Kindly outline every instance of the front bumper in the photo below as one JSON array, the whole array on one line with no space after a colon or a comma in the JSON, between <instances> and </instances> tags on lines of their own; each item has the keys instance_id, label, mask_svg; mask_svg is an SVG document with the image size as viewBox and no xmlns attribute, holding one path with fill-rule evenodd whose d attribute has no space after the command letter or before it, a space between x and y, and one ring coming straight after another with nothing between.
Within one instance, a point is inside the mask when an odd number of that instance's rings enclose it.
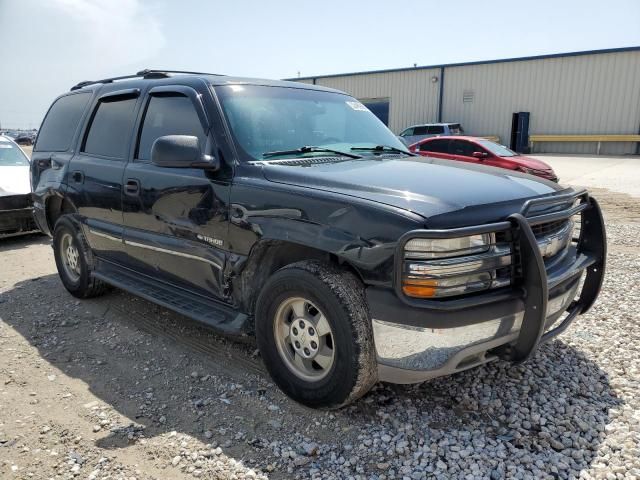
<instances>
[{"instance_id":1,"label":"front bumper","mask_svg":"<svg viewBox=\"0 0 640 480\"><path fill-rule=\"evenodd\" d=\"M30 195L9 195L0 197L0 238L4 238L19 235L35 232L39 230L34 221L33 210Z\"/></svg>"},{"instance_id":2,"label":"front bumper","mask_svg":"<svg viewBox=\"0 0 640 480\"><path fill-rule=\"evenodd\" d=\"M500 358L516 362L524 361L534 353L538 345L563 332L576 317L589 309L599 293L604 275L606 255L606 243L604 223L597 201L582 191L572 195L538 199L527 202L522 212L511 216L508 223L466 228L464 233L472 234L492 228L506 228L512 231L515 249L519 255L520 279L518 283L502 291L442 302L434 301L416 301L402 296L401 292L375 287L367 288L367 298L371 312L380 380L395 383L415 383L465 370ZM547 271L539 246L530 225L574 215L577 210L582 214L582 229L577 245L561 262ZM565 211L528 218L524 216L532 207L560 201L570 201L574 198L582 200L581 206ZM446 230L417 232L421 236L447 236ZM462 229L457 229L451 236L460 235Z\"/></svg>"}]
</instances>

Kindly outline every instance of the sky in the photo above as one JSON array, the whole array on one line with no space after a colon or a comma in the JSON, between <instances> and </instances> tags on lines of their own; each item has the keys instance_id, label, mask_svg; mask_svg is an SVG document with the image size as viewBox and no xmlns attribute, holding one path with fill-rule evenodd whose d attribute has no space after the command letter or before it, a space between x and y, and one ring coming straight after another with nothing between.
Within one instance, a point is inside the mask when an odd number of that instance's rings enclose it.
<instances>
[{"instance_id":1,"label":"sky","mask_svg":"<svg viewBox=\"0 0 640 480\"><path fill-rule=\"evenodd\" d=\"M462 62L640 45L640 0L619 0L610 3L599 0L508 0L457 0L452 2L409 0L398 2L374 0L325 0L321 1L287 0L211 0L0 0L0 127L5 128L37 128L53 99L80 81L134 73L143 68L181 69L265 78L284 78L394 68Z\"/></svg>"}]
</instances>

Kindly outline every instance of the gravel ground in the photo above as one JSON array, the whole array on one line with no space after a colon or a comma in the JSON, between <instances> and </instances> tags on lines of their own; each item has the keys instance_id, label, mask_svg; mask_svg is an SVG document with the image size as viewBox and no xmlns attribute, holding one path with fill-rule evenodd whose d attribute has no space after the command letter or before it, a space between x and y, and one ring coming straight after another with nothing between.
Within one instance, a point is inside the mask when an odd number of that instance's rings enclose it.
<instances>
[{"instance_id":1,"label":"gravel ground","mask_svg":"<svg viewBox=\"0 0 640 480\"><path fill-rule=\"evenodd\" d=\"M231 343L178 315L117 290L101 298L81 302L67 294L58 279L48 238L36 236L0 242L0 323L0 478L72 479L299 478L407 479L436 478L640 478L640 292L640 205L629 197L602 191L597 194L605 208L610 244L608 275L598 304L559 338L542 347L532 361L516 367L500 361L465 373L415 386L380 385L355 405L336 412L313 411L289 401L269 380L252 343Z\"/></svg>"}]
</instances>

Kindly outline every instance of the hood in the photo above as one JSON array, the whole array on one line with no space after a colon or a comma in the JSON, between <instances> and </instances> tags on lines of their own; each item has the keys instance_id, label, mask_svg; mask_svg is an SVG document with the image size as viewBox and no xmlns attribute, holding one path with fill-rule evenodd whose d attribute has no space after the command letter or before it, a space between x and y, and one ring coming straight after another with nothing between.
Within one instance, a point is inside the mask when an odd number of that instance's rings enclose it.
<instances>
[{"instance_id":1,"label":"hood","mask_svg":"<svg viewBox=\"0 0 640 480\"><path fill-rule=\"evenodd\" d=\"M480 165L423 157L410 157L378 159L372 157L348 161L325 163L304 162L306 166L296 165L296 161L263 164L264 175L269 181L306 187L348 195L389 205L416 213L426 218L487 204L512 204L515 199L521 204L523 199L553 194L563 188L555 183L536 177L509 170ZM481 220L474 213L474 219Z\"/></svg>"},{"instance_id":2,"label":"hood","mask_svg":"<svg viewBox=\"0 0 640 480\"><path fill-rule=\"evenodd\" d=\"M510 157L503 157L506 159L512 161L521 165L527 168L538 170L552 170L551 166L545 162L534 158L521 155Z\"/></svg>"},{"instance_id":3,"label":"hood","mask_svg":"<svg viewBox=\"0 0 640 480\"><path fill-rule=\"evenodd\" d=\"M0 196L3 196L19 194L27 194L31 192L30 183L30 175L29 171L30 167L27 165L25 166L0 166Z\"/></svg>"}]
</instances>

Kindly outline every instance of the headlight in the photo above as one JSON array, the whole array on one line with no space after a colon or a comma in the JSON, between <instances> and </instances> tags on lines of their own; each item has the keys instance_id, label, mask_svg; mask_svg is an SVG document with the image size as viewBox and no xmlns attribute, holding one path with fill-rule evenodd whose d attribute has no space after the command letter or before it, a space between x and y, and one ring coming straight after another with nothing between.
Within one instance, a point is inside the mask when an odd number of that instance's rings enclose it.
<instances>
[{"instance_id":1,"label":"headlight","mask_svg":"<svg viewBox=\"0 0 640 480\"><path fill-rule=\"evenodd\" d=\"M448 239L437 239L417 238L409 240L405 245L402 278L402 290L405 295L416 298L430 298L452 296L509 285L511 268L511 250L508 244L496 244L494 234L482 234Z\"/></svg>"},{"instance_id":2,"label":"headlight","mask_svg":"<svg viewBox=\"0 0 640 480\"><path fill-rule=\"evenodd\" d=\"M450 239L434 239L418 238L408 241L405 246L405 258L425 259L432 258L444 258L465 255L487 251L491 243L491 237L488 233L483 235L475 235Z\"/></svg>"}]
</instances>

